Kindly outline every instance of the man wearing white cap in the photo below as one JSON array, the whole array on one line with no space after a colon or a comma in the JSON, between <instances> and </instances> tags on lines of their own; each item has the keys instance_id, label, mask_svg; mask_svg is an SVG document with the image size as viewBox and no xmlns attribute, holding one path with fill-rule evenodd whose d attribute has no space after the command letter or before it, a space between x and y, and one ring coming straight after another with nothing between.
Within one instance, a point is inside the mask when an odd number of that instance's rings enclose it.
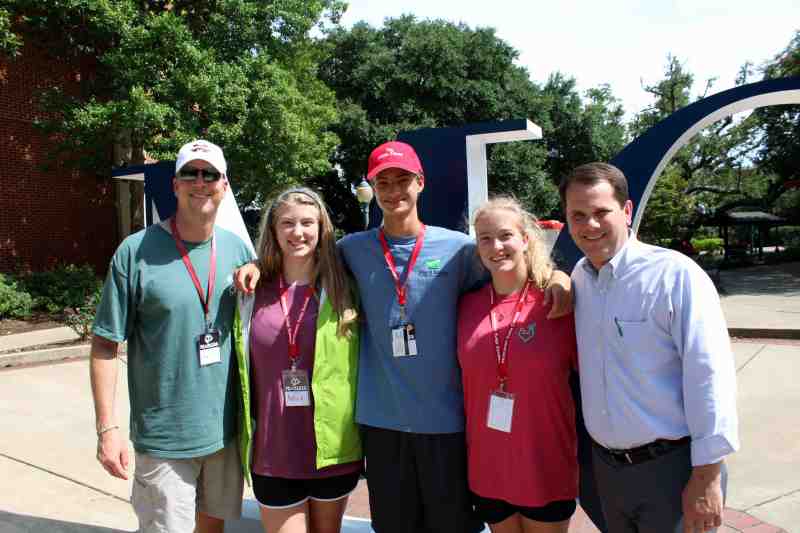
<instances>
[{"instance_id":1,"label":"man wearing white cap","mask_svg":"<svg viewBox=\"0 0 800 533\"><path fill-rule=\"evenodd\" d=\"M90 370L98 436L97 459L110 475L127 480L129 473L128 449L114 410L118 344L127 341L130 412L130 436L136 453L132 501L142 532L223 532L225 519L239 518L241 511L243 477L235 438L238 407L235 364L231 354L231 331L235 298L230 288L233 269L252 259L246 244L237 236L215 225L217 210L228 188L226 161L220 147L200 139L183 145L178 154L173 187L178 202L175 216L127 237L113 255L93 329Z\"/></svg>"}]
</instances>

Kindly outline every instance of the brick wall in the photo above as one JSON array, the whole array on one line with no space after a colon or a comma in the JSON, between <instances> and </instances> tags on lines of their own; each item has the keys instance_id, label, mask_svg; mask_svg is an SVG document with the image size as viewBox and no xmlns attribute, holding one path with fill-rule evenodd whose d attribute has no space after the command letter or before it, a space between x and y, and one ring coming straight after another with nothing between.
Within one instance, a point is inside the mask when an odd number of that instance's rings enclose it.
<instances>
[{"instance_id":1,"label":"brick wall","mask_svg":"<svg viewBox=\"0 0 800 533\"><path fill-rule=\"evenodd\" d=\"M48 171L41 168L51 144L34 126L33 120L43 114L37 104L37 97L44 89L58 85L73 95L81 89L80 80L91 74L92 65L89 61L71 66L61 58L54 58L34 45L26 44L20 57L11 60L0 54L0 272L13 272L45 269L60 263L90 263L100 274L104 273L117 242L117 228L113 186L110 179L81 174L58 165ZM102 151L110 147L97 147Z\"/></svg>"}]
</instances>

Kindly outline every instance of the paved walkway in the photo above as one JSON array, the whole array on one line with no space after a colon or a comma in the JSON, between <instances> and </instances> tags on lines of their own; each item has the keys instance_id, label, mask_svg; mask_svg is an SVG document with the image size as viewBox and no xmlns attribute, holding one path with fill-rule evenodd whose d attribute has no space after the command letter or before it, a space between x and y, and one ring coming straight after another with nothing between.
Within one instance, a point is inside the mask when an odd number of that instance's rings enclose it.
<instances>
[{"instance_id":1,"label":"paved walkway","mask_svg":"<svg viewBox=\"0 0 800 533\"><path fill-rule=\"evenodd\" d=\"M136 530L136 520L129 503L130 483L111 478L96 464L94 423L86 360L41 366L12 368L0 371L0 531L4 533L110 533ZM739 341L734 343L739 388L738 393L742 450L729 459L730 489L722 532L772 533L780 531L800 533L800 426L796 423L800 409L800 387L796 386L800 368L800 343L775 341L771 343ZM778 268L767 266L721 272L722 301L729 327L758 332L762 330L800 332L800 262ZM71 329L64 328L0 337L0 352L74 338ZM362 483L350 499L344 533L369 532L366 489ZM227 527L228 533L260 532L257 506L248 492L244 519ZM118 420L128 421L127 385L123 366L118 387ZM596 531L579 510L570 527L571 533L587 533Z\"/></svg>"},{"instance_id":2,"label":"paved walkway","mask_svg":"<svg viewBox=\"0 0 800 533\"><path fill-rule=\"evenodd\" d=\"M800 338L796 335L800 330L800 262L777 265L767 265L738 269L720 271L719 278L722 305L732 334L743 333L747 336L768 336Z\"/></svg>"},{"instance_id":3,"label":"paved walkway","mask_svg":"<svg viewBox=\"0 0 800 533\"><path fill-rule=\"evenodd\" d=\"M56 364L0 370L0 478L0 531L12 533L58 533L134 531L136 521L129 503L130 483L111 478L96 464L93 411L88 382L87 360ZM797 345L738 342L734 346L739 384L739 409L743 449L730 459L730 490L725 520L728 532L767 533L781 531L800 533L800 425L794 423L800 410L800 389L796 381L800 368L800 349ZM260 532L257 520L257 508L249 495L245 519L227 528L230 533ZM127 385L123 367L118 388L118 417L121 422L128 418ZM363 486L353 497L347 512L354 517L369 516ZM345 531L368 531L366 521L350 520ZM578 515L570 531L593 531Z\"/></svg>"},{"instance_id":4,"label":"paved walkway","mask_svg":"<svg viewBox=\"0 0 800 533\"><path fill-rule=\"evenodd\" d=\"M31 332L0 336L0 352L24 349L33 346L42 345L74 340L80 338L70 327L63 327L33 331Z\"/></svg>"}]
</instances>

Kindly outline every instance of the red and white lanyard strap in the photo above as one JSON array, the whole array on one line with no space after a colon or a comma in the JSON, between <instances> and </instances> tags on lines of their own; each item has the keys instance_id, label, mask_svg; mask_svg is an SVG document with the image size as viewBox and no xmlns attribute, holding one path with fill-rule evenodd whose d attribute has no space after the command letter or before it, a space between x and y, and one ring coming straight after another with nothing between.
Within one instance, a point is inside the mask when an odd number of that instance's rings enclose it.
<instances>
[{"instance_id":1,"label":"red and white lanyard strap","mask_svg":"<svg viewBox=\"0 0 800 533\"><path fill-rule=\"evenodd\" d=\"M405 309L407 300L405 286L409 276L416 262L423 245L425 232L425 225L422 225L414 247L401 281L398 275L396 265L382 227L378 233L378 237L383 249L385 260L388 266L394 281L397 296L400 307L401 318L405 321Z\"/></svg>"},{"instance_id":2,"label":"red and white lanyard strap","mask_svg":"<svg viewBox=\"0 0 800 533\"><path fill-rule=\"evenodd\" d=\"M216 251L215 238L212 233L209 273L207 288L207 294L204 296L200 281L188 255L188 251L181 237L174 217L170 219L172 235L177 248L181 255L182 260L187 270L198 293L204 312L207 328L210 328L210 322L209 318L210 310L210 301L213 294L216 274Z\"/></svg>"},{"instance_id":3,"label":"red and white lanyard strap","mask_svg":"<svg viewBox=\"0 0 800 533\"><path fill-rule=\"evenodd\" d=\"M288 349L291 368L295 370L299 356L299 348L297 340L299 330L309 302L314 292L313 286L309 285L299 314L295 326L292 331L288 306L286 296L288 289L284 284L283 276L280 274L279 279L280 301L281 307L285 317L285 323L288 341Z\"/></svg>"},{"instance_id":4,"label":"red and white lanyard strap","mask_svg":"<svg viewBox=\"0 0 800 533\"><path fill-rule=\"evenodd\" d=\"M498 377L501 391L505 389L505 384L508 378L508 354L509 342L515 328L516 327L529 290L530 281L527 281L517 301L512 319L509 325L501 351L496 319L494 312L494 289L491 283L487 285L490 297L490 321L492 329L497 360L497 365Z\"/></svg>"}]
</instances>

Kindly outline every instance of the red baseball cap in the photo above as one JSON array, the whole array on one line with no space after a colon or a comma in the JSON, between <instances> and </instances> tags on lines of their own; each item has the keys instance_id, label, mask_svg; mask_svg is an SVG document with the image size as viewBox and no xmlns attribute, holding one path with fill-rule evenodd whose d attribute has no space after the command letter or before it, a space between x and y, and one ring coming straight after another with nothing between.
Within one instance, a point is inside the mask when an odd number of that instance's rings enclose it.
<instances>
[{"instance_id":1,"label":"red baseball cap","mask_svg":"<svg viewBox=\"0 0 800 533\"><path fill-rule=\"evenodd\" d=\"M379 173L388 168L399 168L419 175L423 175L422 165L414 149L409 145L405 143L397 141L391 141L380 145L372 151L369 157L367 179L371 180Z\"/></svg>"}]
</instances>

